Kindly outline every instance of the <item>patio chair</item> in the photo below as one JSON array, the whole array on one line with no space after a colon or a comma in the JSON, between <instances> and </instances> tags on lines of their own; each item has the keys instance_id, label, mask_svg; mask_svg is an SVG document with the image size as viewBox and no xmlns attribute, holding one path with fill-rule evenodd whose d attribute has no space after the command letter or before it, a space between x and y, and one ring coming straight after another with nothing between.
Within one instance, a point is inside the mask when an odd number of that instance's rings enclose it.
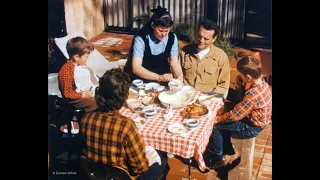
<instances>
[{"instance_id":1,"label":"patio chair","mask_svg":"<svg viewBox=\"0 0 320 180\"><path fill-rule=\"evenodd\" d=\"M81 165L82 169L84 170L88 177L90 177L91 180L130 180L132 179L129 173L124 169L120 167L115 166L111 166L102 164L95 163L83 156L80 157Z\"/></svg>"},{"instance_id":2,"label":"patio chair","mask_svg":"<svg viewBox=\"0 0 320 180\"><path fill-rule=\"evenodd\" d=\"M82 154L82 148L85 142L79 133L75 133L71 130L73 118L75 116L80 125L81 119L85 112L84 109L77 109L73 107L67 103L66 99L62 98L58 86L57 73L48 74L48 112L49 136L49 147L50 161L56 162L60 164L62 163L68 166L72 166L72 162L76 162ZM66 133L60 131L60 127L66 123L68 127Z\"/></svg>"}]
</instances>

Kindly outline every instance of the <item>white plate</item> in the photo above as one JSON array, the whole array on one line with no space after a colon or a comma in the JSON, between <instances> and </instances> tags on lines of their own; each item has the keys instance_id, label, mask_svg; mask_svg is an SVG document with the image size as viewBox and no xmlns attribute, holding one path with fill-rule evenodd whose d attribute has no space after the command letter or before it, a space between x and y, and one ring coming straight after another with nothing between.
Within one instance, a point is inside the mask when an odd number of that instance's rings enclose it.
<instances>
[{"instance_id":1,"label":"white plate","mask_svg":"<svg viewBox=\"0 0 320 180\"><path fill-rule=\"evenodd\" d=\"M213 95L202 95L198 97L198 102L199 100L200 104L204 105L208 105L209 104L213 101L222 101L222 98L218 98Z\"/></svg>"},{"instance_id":2,"label":"white plate","mask_svg":"<svg viewBox=\"0 0 320 180\"><path fill-rule=\"evenodd\" d=\"M186 128L183 124L177 123L175 123L168 126L168 131L173 134L179 134L184 133L186 132Z\"/></svg>"},{"instance_id":3,"label":"white plate","mask_svg":"<svg viewBox=\"0 0 320 180\"><path fill-rule=\"evenodd\" d=\"M139 118L135 118L134 121L138 129L143 128L146 123L146 119L145 118L137 117Z\"/></svg>"},{"instance_id":4,"label":"white plate","mask_svg":"<svg viewBox=\"0 0 320 180\"><path fill-rule=\"evenodd\" d=\"M156 89L160 87L160 84L155 82L149 82L151 83L147 83L145 86L145 91L147 91L153 88L154 89Z\"/></svg>"}]
</instances>

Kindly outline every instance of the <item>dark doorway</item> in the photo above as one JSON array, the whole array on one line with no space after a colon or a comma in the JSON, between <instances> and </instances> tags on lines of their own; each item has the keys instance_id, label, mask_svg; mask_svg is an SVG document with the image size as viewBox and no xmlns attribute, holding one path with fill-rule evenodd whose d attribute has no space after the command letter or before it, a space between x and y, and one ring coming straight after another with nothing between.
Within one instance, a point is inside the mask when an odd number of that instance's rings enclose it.
<instances>
[{"instance_id":1,"label":"dark doorway","mask_svg":"<svg viewBox=\"0 0 320 180\"><path fill-rule=\"evenodd\" d=\"M271 8L272 4L272 0L247 0L246 5L245 29L245 37L246 43L252 47L271 49L272 29L272 10Z\"/></svg>"},{"instance_id":2,"label":"dark doorway","mask_svg":"<svg viewBox=\"0 0 320 180\"><path fill-rule=\"evenodd\" d=\"M66 35L65 12L64 14L64 0L48 0L48 37L61 37Z\"/></svg>"},{"instance_id":3,"label":"dark doorway","mask_svg":"<svg viewBox=\"0 0 320 180\"><path fill-rule=\"evenodd\" d=\"M65 18L64 5L64 0L48 0L48 73L57 73L65 62L66 62L66 59L54 42L54 38L58 38L63 37L67 35L66 28Z\"/></svg>"}]
</instances>

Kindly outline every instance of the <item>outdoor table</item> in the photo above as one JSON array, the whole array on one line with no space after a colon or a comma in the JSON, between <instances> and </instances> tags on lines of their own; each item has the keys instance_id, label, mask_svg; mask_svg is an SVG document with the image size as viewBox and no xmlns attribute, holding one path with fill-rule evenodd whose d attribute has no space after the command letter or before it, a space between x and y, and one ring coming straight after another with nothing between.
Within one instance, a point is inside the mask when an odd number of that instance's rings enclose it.
<instances>
[{"instance_id":1,"label":"outdoor table","mask_svg":"<svg viewBox=\"0 0 320 180\"><path fill-rule=\"evenodd\" d=\"M210 103L207 104L207 106L210 111L208 115L204 118L198 119L198 127L189 134L183 137L180 135L170 133L167 129L170 124L177 122L182 123L184 119L185 108L173 109L173 117L168 120L164 120L163 116L166 112L166 108L162 105L163 110L159 112L154 116L150 119L147 120L143 127L138 130L140 135L142 136L146 144L146 145L154 147L156 149L177 155L187 159L189 159L189 178L190 176L190 168L191 158L194 158L197 162L200 170L203 171L206 169L206 166L202 155L206 148L208 144L210 136L211 135L214 123L214 120L218 111L223 105L222 100L217 100L217 98L212 98ZM134 113L132 110L125 105L120 110L121 114L132 119L143 117L143 114ZM199 91L193 91L191 95L190 102L201 95L203 94ZM142 97L139 97L138 102L142 104L143 95Z\"/></svg>"}]
</instances>

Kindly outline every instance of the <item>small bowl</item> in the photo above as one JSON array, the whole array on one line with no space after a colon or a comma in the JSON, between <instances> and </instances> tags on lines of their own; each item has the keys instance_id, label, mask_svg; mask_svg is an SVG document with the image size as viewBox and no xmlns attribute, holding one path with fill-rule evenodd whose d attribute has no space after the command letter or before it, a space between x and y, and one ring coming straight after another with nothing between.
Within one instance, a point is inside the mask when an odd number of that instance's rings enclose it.
<instances>
[{"instance_id":1,"label":"small bowl","mask_svg":"<svg viewBox=\"0 0 320 180\"><path fill-rule=\"evenodd\" d=\"M186 123L188 128L194 128L198 126L198 120L194 119L188 119Z\"/></svg>"},{"instance_id":2,"label":"small bowl","mask_svg":"<svg viewBox=\"0 0 320 180\"><path fill-rule=\"evenodd\" d=\"M141 113L143 109L143 107L139 105L132 107L132 111L136 113Z\"/></svg>"},{"instance_id":3,"label":"small bowl","mask_svg":"<svg viewBox=\"0 0 320 180\"><path fill-rule=\"evenodd\" d=\"M145 119L146 118L152 118L157 112L156 108L145 108L146 109L143 109Z\"/></svg>"},{"instance_id":4,"label":"small bowl","mask_svg":"<svg viewBox=\"0 0 320 180\"><path fill-rule=\"evenodd\" d=\"M131 82L135 85L135 86L140 87L143 85L143 80L139 79L136 79Z\"/></svg>"},{"instance_id":5,"label":"small bowl","mask_svg":"<svg viewBox=\"0 0 320 180\"><path fill-rule=\"evenodd\" d=\"M129 98L126 100L126 104L127 104L129 108L133 108L133 107L138 105L138 99L133 98Z\"/></svg>"}]
</instances>

